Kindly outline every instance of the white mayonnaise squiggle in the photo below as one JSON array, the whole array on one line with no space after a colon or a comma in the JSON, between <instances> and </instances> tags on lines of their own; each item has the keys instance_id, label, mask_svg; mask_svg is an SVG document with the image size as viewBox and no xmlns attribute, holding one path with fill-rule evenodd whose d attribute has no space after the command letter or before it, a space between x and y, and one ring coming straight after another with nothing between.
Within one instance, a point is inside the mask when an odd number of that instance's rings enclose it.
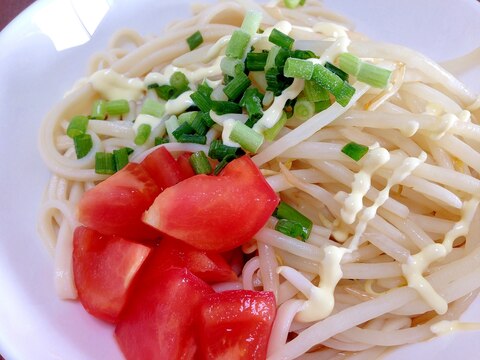
<instances>
[{"instance_id":1,"label":"white mayonnaise squiggle","mask_svg":"<svg viewBox=\"0 0 480 360\"><path fill-rule=\"evenodd\" d=\"M105 70L99 70L90 76L89 81L94 89L96 91L101 94L104 99L111 100L124 99L128 101L133 100L139 100L144 94L146 88L142 80L138 78L129 78L110 69Z\"/></svg>"},{"instance_id":2,"label":"white mayonnaise squiggle","mask_svg":"<svg viewBox=\"0 0 480 360\"><path fill-rule=\"evenodd\" d=\"M377 143L376 147L372 147L362 159L362 169L354 176L354 180L351 187L351 194L345 199L344 204L341 210L341 219L347 224L353 224L358 213L362 209L363 203L363 198L370 188L371 182L371 178L374 172L390 160L390 154L385 148L379 147Z\"/></svg>"},{"instance_id":3,"label":"white mayonnaise squiggle","mask_svg":"<svg viewBox=\"0 0 480 360\"><path fill-rule=\"evenodd\" d=\"M343 255L349 251L348 249L331 245L324 247L324 255L323 259L320 263L319 268L320 281L318 286L315 286L295 270L289 267L283 266L279 267L277 272L283 276L301 291L307 298L304 304L296 315L297 321L306 322L317 321L325 318L329 316L333 310L335 304L334 293L336 286L342 277L341 262Z\"/></svg>"},{"instance_id":4,"label":"white mayonnaise squiggle","mask_svg":"<svg viewBox=\"0 0 480 360\"><path fill-rule=\"evenodd\" d=\"M355 233L350 244L349 248L353 250L357 249L360 238L366 229L368 222L374 218L379 207L383 205L388 199L390 190L394 185L398 184L408 176L422 163L427 159L427 154L423 151L418 158L413 157L409 157L404 160L401 166L395 169L392 175L388 180L387 185L379 193L373 204L363 210L355 229Z\"/></svg>"},{"instance_id":5,"label":"white mayonnaise squiggle","mask_svg":"<svg viewBox=\"0 0 480 360\"><path fill-rule=\"evenodd\" d=\"M427 304L428 304L439 314L444 314L448 309L448 304L433 288L423 275L423 273L433 262L443 258L451 252L453 248L453 243L459 236L465 236L468 232L472 221L480 200L480 198L475 197L463 203L461 219L446 233L442 244L432 244L427 246L415 255L409 257L406 264L402 264L402 271L408 283L408 286L415 289Z\"/></svg>"},{"instance_id":6,"label":"white mayonnaise squiggle","mask_svg":"<svg viewBox=\"0 0 480 360\"><path fill-rule=\"evenodd\" d=\"M280 118L284 107L287 101L288 100L296 98L304 88L304 80L296 78L293 82L288 88L284 90L280 96L275 97L273 104L266 110L264 111L263 115L252 128L261 134L265 130L270 128L274 126Z\"/></svg>"}]
</instances>

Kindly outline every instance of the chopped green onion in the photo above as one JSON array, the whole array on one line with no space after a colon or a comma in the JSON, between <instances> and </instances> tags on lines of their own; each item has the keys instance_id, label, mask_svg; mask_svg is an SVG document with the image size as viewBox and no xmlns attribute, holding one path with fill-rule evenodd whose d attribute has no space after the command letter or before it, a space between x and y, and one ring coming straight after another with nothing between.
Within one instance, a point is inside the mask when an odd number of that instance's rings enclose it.
<instances>
[{"instance_id":1,"label":"chopped green onion","mask_svg":"<svg viewBox=\"0 0 480 360\"><path fill-rule=\"evenodd\" d=\"M151 131L151 125L147 124L144 123L139 126L137 130L137 133L135 137L134 142L136 145L143 145L147 140L150 135Z\"/></svg>"},{"instance_id":2,"label":"chopped green onion","mask_svg":"<svg viewBox=\"0 0 480 360\"><path fill-rule=\"evenodd\" d=\"M344 53L339 56L339 67L344 71L356 77L360 81L368 84L374 87L379 88L384 88L388 85L392 72L392 71L382 68L366 62L362 61L354 55L349 53Z\"/></svg>"},{"instance_id":3,"label":"chopped green onion","mask_svg":"<svg viewBox=\"0 0 480 360\"><path fill-rule=\"evenodd\" d=\"M167 133L169 137L169 141L172 142L176 142L176 139L173 133L180 125L176 116L172 115L170 118L165 121L165 125Z\"/></svg>"},{"instance_id":4,"label":"chopped green onion","mask_svg":"<svg viewBox=\"0 0 480 360\"><path fill-rule=\"evenodd\" d=\"M283 111L281 116L279 120L276 122L274 126L270 128L265 130L263 134L266 140L272 141L276 138L280 131L285 125L288 119L287 114Z\"/></svg>"},{"instance_id":5,"label":"chopped green onion","mask_svg":"<svg viewBox=\"0 0 480 360\"><path fill-rule=\"evenodd\" d=\"M224 87L223 91L229 100L234 100L244 93L245 90L251 85L251 81L245 73L241 72L234 77L232 81L231 81Z\"/></svg>"},{"instance_id":6,"label":"chopped green onion","mask_svg":"<svg viewBox=\"0 0 480 360\"><path fill-rule=\"evenodd\" d=\"M255 88L248 88L245 92L241 100L240 101L240 105L246 108L247 114L248 114L250 123L253 122L251 125L253 126L263 115L263 108L262 103L263 95ZM251 127L249 123L247 126Z\"/></svg>"},{"instance_id":7,"label":"chopped green onion","mask_svg":"<svg viewBox=\"0 0 480 360\"><path fill-rule=\"evenodd\" d=\"M229 101L212 101L212 105L211 108L216 114L221 115L234 113L238 113L238 114L242 113L242 108L239 104Z\"/></svg>"},{"instance_id":8,"label":"chopped green onion","mask_svg":"<svg viewBox=\"0 0 480 360\"><path fill-rule=\"evenodd\" d=\"M276 57L275 58L275 66L279 68L283 74L283 69L287 59L291 57L291 51L285 48L280 48Z\"/></svg>"},{"instance_id":9,"label":"chopped green onion","mask_svg":"<svg viewBox=\"0 0 480 360\"><path fill-rule=\"evenodd\" d=\"M298 59L294 58L288 58L285 63L284 70L284 76L291 78L299 78L309 80L311 79L313 73L314 65L313 63L307 60Z\"/></svg>"},{"instance_id":10,"label":"chopped green onion","mask_svg":"<svg viewBox=\"0 0 480 360\"><path fill-rule=\"evenodd\" d=\"M113 153L103 152L97 152L95 155L95 172L99 174L105 174L110 175L115 173L116 171L116 167L115 163L114 154Z\"/></svg>"},{"instance_id":11,"label":"chopped green onion","mask_svg":"<svg viewBox=\"0 0 480 360\"><path fill-rule=\"evenodd\" d=\"M229 155L225 157L216 165L216 166L214 170L214 175L218 175L229 162L237 158L237 156L233 155Z\"/></svg>"},{"instance_id":12,"label":"chopped green onion","mask_svg":"<svg viewBox=\"0 0 480 360\"><path fill-rule=\"evenodd\" d=\"M369 149L367 146L355 143L356 142L350 142L343 147L341 151L345 154L351 158L356 161L358 161L367 153Z\"/></svg>"},{"instance_id":13,"label":"chopped green onion","mask_svg":"<svg viewBox=\"0 0 480 360\"><path fill-rule=\"evenodd\" d=\"M258 30L260 26L262 18L262 13L257 11L249 10L246 14L242 23L241 28L242 30L252 36L257 33Z\"/></svg>"},{"instance_id":14,"label":"chopped green onion","mask_svg":"<svg viewBox=\"0 0 480 360\"><path fill-rule=\"evenodd\" d=\"M169 141L168 137L155 137L154 141L154 145L157 146L163 144L170 142Z\"/></svg>"},{"instance_id":15,"label":"chopped green onion","mask_svg":"<svg viewBox=\"0 0 480 360\"><path fill-rule=\"evenodd\" d=\"M157 94L158 97L164 100L169 100L175 97L176 93L176 89L173 86L169 85L163 85L159 86L154 88L154 89Z\"/></svg>"},{"instance_id":16,"label":"chopped green onion","mask_svg":"<svg viewBox=\"0 0 480 360\"><path fill-rule=\"evenodd\" d=\"M343 71L354 76L356 76L360 70L361 65L362 61L357 57L352 54L348 53L342 53L338 58L339 68Z\"/></svg>"},{"instance_id":17,"label":"chopped green onion","mask_svg":"<svg viewBox=\"0 0 480 360\"><path fill-rule=\"evenodd\" d=\"M213 101L210 99L211 91L210 92L210 93L206 92L205 88L200 88L200 85L199 88L195 92L190 95L190 97L194 102L197 107L202 111L204 112L208 112L211 110Z\"/></svg>"},{"instance_id":18,"label":"chopped green onion","mask_svg":"<svg viewBox=\"0 0 480 360\"><path fill-rule=\"evenodd\" d=\"M319 64L314 64L314 71L311 79L318 83L318 85L323 87L335 96L336 100L340 105L345 106L348 104L355 92L355 88L351 86L348 82L343 81L340 77L327 69L323 66Z\"/></svg>"},{"instance_id":19,"label":"chopped green onion","mask_svg":"<svg viewBox=\"0 0 480 360\"><path fill-rule=\"evenodd\" d=\"M300 223L295 221L284 219L279 219L275 227L275 230L280 232L290 237L298 239L303 241L307 240L303 237L305 237L304 228Z\"/></svg>"},{"instance_id":20,"label":"chopped green onion","mask_svg":"<svg viewBox=\"0 0 480 360\"><path fill-rule=\"evenodd\" d=\"M86 134L81 134L76 136L73 138L75 150L77 158L77 159L81 159L89 153L93 146L93 142L90 134L84 133Z\"/></svg>"},{"instance_id":21,"label":"chopped green onion","mask_svg":"<svg viewBox=\"0 0 480 360\"><path fill-rule=\"evenodd\" d=\"M92 119L101 120L105 120L107 115L106 108L106 102L107 101L99 99L101 100L97 100L92 104L92 108L90 118Z\"/></svg>"},{"instance_id":22,"label":"chopped green onion","mask_svg":"<svg viewBox=\"0 0 480 360\"><path fill-rule=\"evenodd\" d=\"M285 7L292 9L296 8L301 5L301 0L284 0Z\"/></svg>"},{"instance_id":23,"label":"chopped green onion","mask_svg":"<svg viewBox=\"0 0 480 360\"><path fill-rule=\"evenodd\" d=\"M202 113L198 112L195 117L191 121L187 121L191 126L194 130L196 134L200 135L204 135L208 132L208 128L204 122Z\"/></svg>"},{"instance_id":24,"label":"chopped green onion","mask_svg":"<svg viewBox=\"0 0 480 360\"><path fill-rule=\"evenodd\" d=\"M113 150L113 153L116 171L120 170L128 164L129 160L128 155L129 157L129 148L124 147L124 148L119 149L117 150Z\"/></svg>"},{"instance_id":25,"label":"chopped green onion","mask_svg":"<svg viewBox=\"0 0 480 360\"><path fill-rule=\"evenodd\" d=\"M105 107L106 112L110 115L119 115L127 113L131 110L130 109L128 101L123 99L119 99L121 100L114 100L106 102Z\"/></svg>"},{"instance_id":26,"label":"chopped green onion","mask_svg":"<svg viewBox=\"0 0 480 360\"><path fill-rule=\"evenodd\" d=\"M305 80L304 88L303 92L307 100L314 102L325 101L329 101L330 103L330 96L327 90L320 85L315 81L311 80L307 80L306 82Z\"/></svg>"},{"instance_id":27,"label":"chopped green onion","mask_svg":"<svg viewBox=\"0 0 480 360\"><path fill-rule=\"evenodd\" d=\"M315 102L315 113L318 113L330 107L331 103L330 99L326 100L324 100Z\"/></svg>"},{"instance_id":28,"label":"chopped green onion","mask_svg":"<svg viewBox=\"0 0 480 360\"><path fill-rule=\"evenodd\" d=\"M309 236L312 229L313 225L312 221L295 209L289 205L282 201L281 201L273 215L279 219L284 219L299 223L303 229L302 234L300 235L303 240L307 240Z\"/></svg>"},{"instance_id":29,"label":"chopped green onion","mask_svg":"<svg viewBox=\"0 0 480 360\"><path fill-rule=\"evenodd\" d=\"M231 77L235 77L236 75L244 72L245 66L244 62L240 59L233 58L229 57L223 57L221 61L220 65L222 72L223 73Z\"/></svg>"},{"instance_id":30,"label":"chopped green onion","mask_svg":"<svg viewBox=\"0 0 480 360\"><path fill-rule=\"evenodd\" d=\"M210 112L203 112L202 115L202 119L206 125L206 126L210 128L211 127L214 125L215 125L215 123L211 117L209 113Z\"/></svg>"},{"instance_id":31,"label":"chopped green onion","mask_svg":"<svg viewBox=\"0 0 480 360\"><path fill-rule=\"evenodd\" d=\"M298 98L294 106L294 116L298 119L302 121L305 121L311 118L315 113L315 105L314 103L309 101L305 98Z\"/></svg>"},{"instance_id":32,"label":"chopped green onion","mask_svg":"<svg viewBox=\"0 0 480 360\"><path fill-rule=\"evenodd\" d=\"M294 42L294 39L278 30L274 28L271 33L268 39L270 42L282 48L289 49L291 48Z\"/></svg>"},{"instance_id":33,"label":"chopped green onion","mask_svg":"<svg viewBox=\"0 0 480 360\"><path fill-rule=\"evenodd\" d=\"M178 120L179 124L186 122L190 124L192 123L197 114L201 114L200 112L196 111L188 111L190 112L185 112L181 114L178 116Z\"/></svg>"},{"instance_id":34,"label":"chopped green onion","mask_svg":"<svg viewBox=\"0 0 480 360\"><path fill-rule=\"evenodd\" d=\"M213 171L212 170L210 163L207 157L203 151L199 151L195 152L190 156L189 161L196 175L197 174L209 174Z\"/></svg>"},{"instance_id":35,"label":"chopped green onion","mask_svg":"<svg viewBox=\"0 0 480 360\"><path fill-rule=\"evenodd\" d=\"M348 74L339 68L329 62L326 62L324 66L330 71L334 73L338 76L344 81L348 81Z\"/></svg>"},{"instance_id":36,"label":"chopped green onion","mask_svg":"<svg viewBox=\"0 0 480 360\"><path fill-rule=\"evenodd\" d=\"M290 55L291 57L305 60L311 58L318 58L318 56L313 52L309 50L300 50L296 49L298 50L293 50Z\"/></svg>"},{"instance_id":37,"label":"chopped green onion","mask_svg":"<svg viewBox=\"0 0 480 360\"><path fill-rule=\"evenodd\" d=\"M234 124L229 138L233 141L237 143L244 149L252 153L256 153L262 144L264 140L263 136L239 121L237 119Z\"/></svg>"},{"instance_id":38,"label":"chopped green onion","mask_svg":"<svg viewBox=\"0 0 480 360\"><path fill-rule=\"evenodd\" d=\"M247 55L245 63L245 68L250 71L264 71L269 53L267 52L253 53L255 52L249 52Z\"/></svg>"},{"instance_id":39,"label":"chopped green onion","mask_svg":"<svg viewBox=\"0 0 480 360\"><path fill-rule=\"evenodd\" d=\"M164 115L165 111L165 105L153 99L147 98L144 102L141 109L140 113L143 114L147 114L155 117L160 118Z\"/></svg>"},{"instance_id":40,"label":"chopped green onion","mask_svg":"<svg viewBox=\"0 0 480 360\"><path fill-rule=\"evenodd\" d=\"M196 132L188 122L183 122L182 124L175 129L172 133L172 134L177 140L179 139L181 135L188 134L193 134Z\"/></svg>"},{"instance_id":41,"label":"chopped green onion","mask_svg":"<svg viewBox=\"0 0 480 360\"><path fill-rule=\"evenodd\" d=\"M272 68L276 66L275 64L275 60L281 48L277 46L273 46L270 50L268 54L264 70L267 71Z\"/></svg>"},{"instance_id":42,"label":"chopped green onion","mask_svg":"<svg viewBox=\"0 0 480 360\"><path fill-rule=\"evenodd\" d=\"M242 59L247 50L251 37L248 33L240 29L234 31L228 44L225 52L226 56L238 59Z\"/></svg>"},{"instance_id":43,"label":"chopped green onion","mask_svg":"<svg viewBox=\"0 0 480 360\"><path fill-rule=\"evenodd\" d=\"M267 83L267 91L272 91L275 96L279 96L284 90L292 84L294 78L288 78L284 77L277 67L273 67L266 71L265 75Z\"/></svg>"},{"instance_id":44,"label":"chopped green onion","mask_svg":"<svg viewBox=\"0 0 480 360\"><path fill-rule=\"evenodd\" d=\"M85 134L88 126L89 119L85 116L81 115L77 115L72 118L70 122L66 131L67 135L72 139L76 136L80 135Z\"/></svg>"},{"instance_id":45,"label":"chopped green onion","mask_svg":"<svg viewBox=\"0 0 480 360\"><path fill-rule=\"evenodd\" d=\"M202 135L194 134L181 134L177 139L179 143L191 143L202 144L202 145L206 144L207 138L206 140L206 136Z\"/></svg>"},{"instance_id":46,"label":"chopped green onion","mask_svg":"<svg viewBox=\"0 0 480 360\"><path fill-rule=\"evenodd\" d=\"M203 43L203 37L200 31L197 31L194 33L186 39L186 41L188 45L190 50L193 50Z\"/></svg>"},{"instance_id":47,"label":"chopped green onion","mask_svg":"<svg viewBox=\"0 0 480 360\"><path fill-rule=\"evenodd\" d=\"M228 156L235 156L236 152L237 152L238 148L229 146L223 144L221 140L213 140L210 145L208 153L208 156L213 159L220 160Z\"/></svg>"},{"instance_id":48,"label":"chopped green onion","mask_svg":"<svg viewBox=\"0 0 480 360\"><path fill-rule=\"evenodd\" d=\"M189 82L185 74L179 71L176 71L171 75L170 80L170 85L176 90L176 94L177 96L185 91L189 89Z\"/></svg>"}]
</instances>

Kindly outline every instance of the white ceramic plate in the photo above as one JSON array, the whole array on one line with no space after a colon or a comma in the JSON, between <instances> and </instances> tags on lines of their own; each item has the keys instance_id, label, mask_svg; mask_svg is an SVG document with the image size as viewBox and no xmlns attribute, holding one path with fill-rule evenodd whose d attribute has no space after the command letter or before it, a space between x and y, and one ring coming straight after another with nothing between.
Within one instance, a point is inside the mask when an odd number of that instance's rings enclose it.
<instances>
[{"instance_id":1,"label":"white ceramic plate","mask_svg":"<svg viewBox=\"0 0 480 360\"><path fill-rule=\"evenodd\" d=\"M131 27L145 34L159 33L170 20L188 16L188 0L39 0L24 12L0 33L0 182L2 186L0 209L0 352L7 360L54 359L122 359L112 336L112 328L86 314L78 303L61 301L56 298L53 285L53 262L37 235L36 226L39 203L49 175L38 154L37 147L37 134L40 122L51 106L58 101L74 82L85 74L87 61L91 54L105 47L111 34L120 27ZM463 54L479 46L480 22L480 5L476 0L422 1L403 1L347 0L341 1L327 0L326 4L333 9L341 11L357 23L357 29L376 39L400 43L422 51L437 60L446 60ZM406 348L388 355L388 359L403 359L413 356L425 359L451 359L457 356L467 359L480 358L478 333L462 333ZM480 75L476 72L465 75L464 79L476 91L480 91ZM476 303L466 314L466 318L480 320L480 303Z\"/></svg>"}]
</instances>

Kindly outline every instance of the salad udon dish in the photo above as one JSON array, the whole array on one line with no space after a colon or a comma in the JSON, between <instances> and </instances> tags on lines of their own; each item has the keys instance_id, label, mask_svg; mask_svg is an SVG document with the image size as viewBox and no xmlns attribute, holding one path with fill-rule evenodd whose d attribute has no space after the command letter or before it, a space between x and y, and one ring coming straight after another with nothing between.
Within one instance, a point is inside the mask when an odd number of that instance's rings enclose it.
<instances>
[{"instance_id":1,"label":"salad udon dish","mask_svg":"<svg viewBox=\"0 0 480 360\"><path fill-rule=\"evenodd\" d=\"M460 81L424 55L402 46L375 42L351 30L347 20L326 10L319 1L288 0L263 5L247 0L193 6L193 17L171 24L161 35L144 38L129 28L116 32L106 50L91 57L88 74L47 114L39 133L41 154L52 175L45 194L39 224L40 233L55 259L55 286L62 299L78 299L90 314L111 324L117 342L126 359L374 359L393 347L424 341L455 328L473 328L477 326L456 321L474 299L480 287L480 124L480 101Z\"/></svg>"}]
</instances>

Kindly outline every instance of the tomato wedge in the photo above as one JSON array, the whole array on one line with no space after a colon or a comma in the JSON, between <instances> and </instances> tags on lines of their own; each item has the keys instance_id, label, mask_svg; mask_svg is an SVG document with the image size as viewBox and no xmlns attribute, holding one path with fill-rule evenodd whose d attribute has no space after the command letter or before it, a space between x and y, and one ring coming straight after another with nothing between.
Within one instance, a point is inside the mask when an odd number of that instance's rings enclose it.
<instances>
[{"instance_id":1,"label":"tomato wedge","mask_svg":"<svg viewBox=\"0 0 480 360\"><path fill-rule=\"evenodd\" d=\"M161 240L159 247L154 250L150 261L160 268L168 269L174 267L184 267L191 271L192 273L208 283L213 283L237 280L237 276L224 258L219 253L210 252L199 250L179 240L167 236Z\"/></svg>"},{"instance_id":2,"label":"tomato wedge","mask_svg":"<svg viewBox=\"0 0 480 360\"><path fill-rule=\"evenodd\" d=\"M241 290L231 290L205 296L200 307L200 324L199 341L201 358L221 360L234 359L239 360L266 359L268 342L276 311L275 299L272 292Z\"/></svg>"},{"instance_id":3,"label":"tomato wedge","mask_svg":"<svg viewBox=\"0 0 480 360\"><path fill-rule=\"evenodd\" d=\"M265 224L277 205L279 198L268 184L259 170L247 155L230 162L219 176L196 175L181 182L163 191L156 199L143 218L146 223L171 236L202 250L225 251L235 248L251 239L256 232Z\"/></svg>"},{"instance_id":4,"label":"tomato wedge","mask_svg":"<svg viewBox=\"0 0 480 360\"><path fill-rule=\"evenodd\" d=\"M126 301L128 289L135 275L150 252L149 248L143 245L128 241L120 237L102 235L94 230L82 226L75 229L73 243L73 270L74 278L80 300L85 309L94 316L109 322L115 322Z\"/></svg>"},{"instance_id":5,"label":"tomato wedge","mask_svg":"<svg viewBox=\"0 0 480 360\"><path fill-rule=\"evenodd\" d=\"M213 292L211 287L186 269L173 268L165 271L154 266L151 262L147 261L144 267L135 280L129 300L121 314L115 330L116 339L127 360L140 360L193 359L197 350L196 331L196 325L195 321L200 303L204 296Z\"/></svg>"},{"instance_id":6,"label":"tomato wedge","mask_svg":"<svg viewBox=\"0 0 480 360\"><path fill-rule=\"evenodd\" d=\"M185 177L178 163L167 149L163 146L150 153L141 163L142 165L154 180L156 184L160 187L161 191L182 181Z\"/></svg>"},{"instance_id":7,"label":"tomato wedge","mask_svg":"<svg viewBox=\"0 0 480 360\"><path fill-rule=\"evenodd\" d=\"M195 173L191 165L189 160L191 155L192 154L187 152L182 154L177 158L177 162L180 169L180 175L182 179L183 180L187 178L191 177L195 175Z\"/></svg>"},{"instance_id":8,"label":"tomato wedge","mask_svg":"<svg viewBox=\"0 0 480 360\"><path fill-rule=\"evenodd\" d=\"M135 240L145 240L158 238L159 232L142 222L141 218L143 213L152 204L160 189L140 164L130 163L121 170L97 185L85 193L78 204L78 218L81 224L107 235L116 235Z\"/></svg>"}]
</instances>

